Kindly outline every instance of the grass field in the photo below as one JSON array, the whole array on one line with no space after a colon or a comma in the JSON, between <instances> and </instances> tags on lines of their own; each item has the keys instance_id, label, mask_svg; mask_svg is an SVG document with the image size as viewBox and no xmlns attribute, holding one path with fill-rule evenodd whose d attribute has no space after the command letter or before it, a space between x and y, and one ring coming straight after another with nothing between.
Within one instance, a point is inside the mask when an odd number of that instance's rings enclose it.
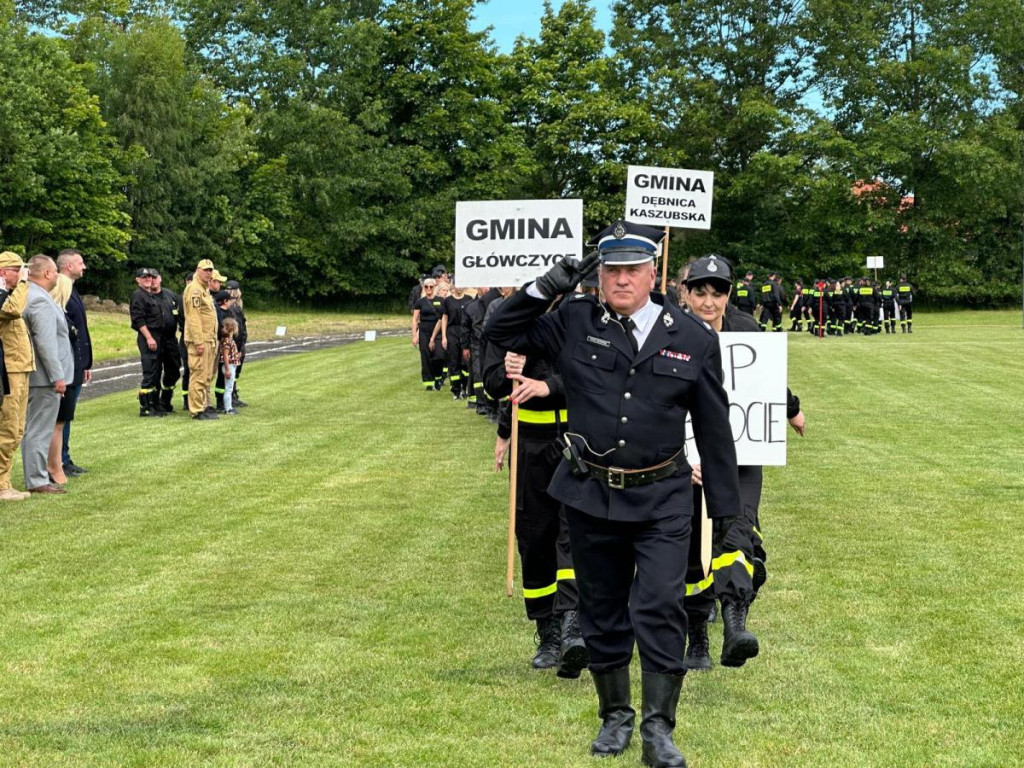
<instances>
[{"instance_id":1,"label":"grass field","mask_svg":"<svg viewBox=\"0 0 1024 768\"><path fill-rule=\"evenodd\" d=\"M248 332L250 340L264 340L274 338L278 327L284 325L288 336L361 334L365 330L411 330L411 320L408 314L390 314L317 312L290 310L256 311L246 310ZM110 360L137 357L136 332L131 329L129 316L120 313L92 311L88 316L90 335L93 342L96 363Z\"/></svg>"},{"instance_id":2,"label":"grass field","mask_svg":"<svg viewBox=\"0 0 1024 768\"><path fill-rule=\"evenodd\" d=\"M528 669L533 642L520 600L503 597L507 480L492 473L493 428L444 394L421 392L417 356L404 337L254 363L245 370L246 413L217 423L138 419L132 391L83 402L75 426L74 457L92 472L71 482L69 495L0 505L0 764L15 766L496 766L568 768L597 765L586 751L598 725L590 681L569 682ZM1024 547L1024 394L1019 313L921 315L913 335L818 340L790 334L790 378L808 417L808 436L790 444L789 467L767 469L762 515L770 558L770 578L750 617L763 653L744 668L689 676L683 686L677 740L694 768L862 766L1024 766L1024 649L1019 556ZM640 765L637 744L613 765ZM721 641L718 625L711 634L714 658Z\"/></svg>"}]
</instances>

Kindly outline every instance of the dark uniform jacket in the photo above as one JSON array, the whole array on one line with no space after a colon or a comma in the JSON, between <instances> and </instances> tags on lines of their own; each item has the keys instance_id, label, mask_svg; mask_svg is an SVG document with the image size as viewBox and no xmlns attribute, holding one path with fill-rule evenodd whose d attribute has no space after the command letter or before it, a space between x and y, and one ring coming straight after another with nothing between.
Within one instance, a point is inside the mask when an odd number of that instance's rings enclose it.
<instances>
[{"instance_id":1,"label":"dark uniform jacket","mask_svg":"<svg viewBox=\"0 0 1024 768\"><path fill-rule=\"evenodd\" d=\"M913 287L907 282L901 281L897 287L896 292L896 301L901 306L906 306L912 304L913 300Z\"/></svg>"},{"instance_id":2,"label":"dark uniform jacket","mask_svg":"<svg viewBox=\"0 0 1024 768\"><path fill-rule=\"evenodd\" d=\"M739 281L736 286L736 289L734 293L736 306L752 314L757 304L758 298L752 286L748 283L744 281Z\"/></svg>"},{"instance_id":3,"label":"dark uniform jacket","mask_svg":"<svg viewBox=\"0 0 1024 768\"><path fill-rule=\"evenodd\" d=\"M131 327L137 331L143 326L147 327L151 335L155 338L159 338L162 333L164 318L163 302L155 295L141 288L137 288L130 300L130 313Z\"/></svg>"},{"instance_id":4,"label":"dark uniform jacket","mask_svg":"<svg viewBox=\"0 0 1024 768\"><path fill-rule=\"evenodd\" d=\"M91 369L93 362L93 353L84 304L78 292L73 289L65 308L65 313L69 326L69 330L75 355L75 374L72 384L76 386L84 382L84 372Z\"/></svg>"},{"instance_id":5,"label":"dark uniform jacket","mask_svg":"<svg viewBox=\"0 0 1024 768\"><path fill-rule=\"evenodd\" d=\"M564 302L556 312L544 315L550 301L519 292L502 304L484 331L487 339L502 348L530 355L540 353L556 361L563 378L570 419L570 436L586 461L602 466L629 469L649 468L677 456L679 468L673 476L648 484L618 490L592 476L574 477L565 461L560 464L547 490L552 497L589 515L617 521L648 521L692 512L691 470L680 452L684 444L687 413L691 412L693 431L704 462L704 484L710 516L735 516L739 511L735 449L728 417L728 401L721 383L722 363L716 336L705 324L669 305L656 293L650 297L663 308L641 350L634 356L621 323L593 296L580 294Z\"/></svg>"},{"instance_id":6,"label":"dark uniform jacket","mask_svg":"<svg viewBox=\"0 0 1024 768\"><path fill-rule=\"evenodd\" d=\"M161 292L155 295L160 302L163 314L163 321L162 334L166 337L172 339L174 338L179 325L179 318L183 318L183 311L181 303L181 299L178 295L167 289L161 287Z\"/></svg>"},{"instance_id":7,"label":"dark uniform jacket","mask_svg":"<svg viewBox=\"0 0 1024 768\"><path fill-rule=\"evenodd\" d=\"M768 280L760 287L760 303L764 306L777 306L783 303L785 298L780 285L774 281Z\"/></svg>"}]
</instances>

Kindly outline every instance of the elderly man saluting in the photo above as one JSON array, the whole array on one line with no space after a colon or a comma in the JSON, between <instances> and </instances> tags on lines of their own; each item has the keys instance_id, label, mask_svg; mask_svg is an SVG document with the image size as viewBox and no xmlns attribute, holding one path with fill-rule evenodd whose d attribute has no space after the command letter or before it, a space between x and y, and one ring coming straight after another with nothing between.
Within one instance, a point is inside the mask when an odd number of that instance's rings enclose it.
<instances>
[{"instance_id":1,"label":"elderly man saluting","mask_svg":"<svg viewBox=\"0 0 1024 768\"><path fill-rule=\"evenodd\" d=\"M21 442L25 428L26 411L29 391L29 375L34 369L34 357L25 324L22 318L28 295L28 272L20 256L10 251L0 252L0 275L9 293L0 306L0 342L3 346L7 374L9 381L9 390L0 409L0 501L19 501L29 498L29 494L17 490L12 486L10 475L14 454Z\"/></svg>"},{"instance_id":2,"label":"elderly man saluting","mask_svg":"<svg viewBox=\"0 0 1024 768\"><path fill-rule=\"evenodd\" d=\"M737 468L717 338L707 325L666 302L653 290L657 273L654 261L662 231L621 221L599 234L600 286L605 303L583 293L563 302L557 312L544 314L554 297L570 292L599 256L563 261L502 304L484 331L488 339L501 347L528 355L539 352L556 361L562 373L570 417L565 459L556 470L547 493L565 503L580 599L580 619L598 697L601 728L590 750L596 757L622 754L632 737L635 713L631 705L629 668L634 642L638 645L642 672L642 761L657 768L677 768L687 764L672 740L682 679L687 623L683 606L692 510L691 471L684 454L685 421L689 413L704 466L703 479L710 516L735 516L739 510Z\"/></svg>"}]
</instances>

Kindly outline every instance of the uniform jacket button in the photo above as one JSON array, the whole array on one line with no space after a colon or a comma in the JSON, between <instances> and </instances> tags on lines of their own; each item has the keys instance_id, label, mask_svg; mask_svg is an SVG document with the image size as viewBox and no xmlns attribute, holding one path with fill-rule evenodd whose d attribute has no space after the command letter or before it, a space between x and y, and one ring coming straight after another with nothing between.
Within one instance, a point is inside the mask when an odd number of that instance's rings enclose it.
<instances>
[{"instance_id":1,"label":"uniform jacket button","mask_svg":"<svg viewBox=\"0 0 1024 768\"><path fill-rule=\"evenodd\" d=\"M624 399L628 400L631 399L631 393L627 392L624 395Z\"/></svg>"},{"instance_id":2,"label":"uniform jacket button","mask_svg":"<svg viewBox=\"0 0 1024 768\"><path fill-rule=\"evenodd\" d=\"M621 447L625 447L626 443L626 441L620 439L618 442L618 447L623 448Z\"/></svg>"},{"instance_id":3,"label":"uniform jacket button","mask_svg":"<svg viewBox=\"0 0 1024 768\"><path fill-rule=\"evenodd\" d=\"M597 360L597 355L595 354L596 355L592 355L591 358L593 360Z\"/></svg>"},{"instance_id":4,"label":"uniform jacket button","mask_svg":"<svg viewBox=\"0 0 1024 768\"><path fill-rule=\"evenodd\" d=\"M634 368L631 368L628 373L628 375L632 376L635 375L636 372Z\"/></svg>"},{"instance_id":5,"label":"uniform jacket button","mask_svg":"<svg viewBox=\"0 0 1024 768\"><path fill-rule=\"evenodd\" d=\"M628 423L628 417L624 416L622 417L621 418L621 423L626 424L624 423Z\"/></svg>"}]
</instances>

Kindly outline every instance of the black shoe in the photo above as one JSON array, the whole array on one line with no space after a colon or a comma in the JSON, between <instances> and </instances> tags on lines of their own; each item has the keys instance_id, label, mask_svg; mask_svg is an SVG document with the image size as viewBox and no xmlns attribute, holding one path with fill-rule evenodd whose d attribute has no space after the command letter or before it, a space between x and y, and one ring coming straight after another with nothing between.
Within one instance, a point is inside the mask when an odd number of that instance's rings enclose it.
<instances>
[{"instance_id":1,"label":"black shoe","mask_svg":"<svg viewBox=\"0 0 1024 768\"><path fill-rule=\"evenodd\" d=\"M710 670L712 665L709 649L709 640L706 622L692 622L688 628L688 643L683 663L686 669L692 671L699 671Z\"/></svg>"},{"instance_id":2,"label":"black shoe","mask_svg":"<svg viewBox=\"0 0 1024 768\"><path fill-rule=\"evenodd\" d=\"M219 418L215 412L204 411L193 415L192 418L196 420L216 420Z\"/></svg>"},{"instance_id":3,"label":"black shoe","mask_svg":"<svg viewBox=\"0 0 1024 768\"><path fill-rule=\"evenodd\" d=\"M642 719L640 729L642 741L642 763L653 768L686 768L686 760L672 741L672 736L676 723L676 712L682 681L682 676L643 672L642 678Z\"/></svg>"},{"instance_id":4,"label":"black shoe","mask_svg":"<svg viewBox=\"0 0 1024 768\"><path fill-rule=\"evenodd\" d=\"M439 391L441 390L443 385L443 381L441 380L435 380L433 385L434 391Z\"/></svg>"},{"instance_id":5,"label":"black shoe","mask_svg":"<svg viewBox=\"0 0 1024 768\"><path fill-rule=\"evenodd\" d=\"M70 461L68 464L63 465L63 469L66 475L71 476L79 476L88 473L88 469L77 465Z\"/></svg>"},{"instance_id":6,"label":"black shoe","mask_svg":"<svg viewBox=\"0 0 1024 768\"><path fill-rule=\"evenodd\" d=\"M205 413L214 413L216 412L216 408L212 405L207 405L204 410Z\"/></svg>"},{"instance_id":7,"label":"black shoe","mask_svg":"<svg viewBox=\"0 0 1024 768\"><path fill-rule=\"evenodd\" d=\"M589 662L589 656L580 631L578 610L571 610L563 614L561 621L561 640L557 674L559 678L576 679L580 677L582 671Z\"/></svg>"},{"instance_id":8,"label":"black shoe","mask_svg":"<svg viewBox=\"0 0 1024 768\"><path fill-rule=\"evenodd\" d=\"M546 669L554 667L558 664L558 657L560 645L560 621L556 618L537 619L537 627L538 647L532 662L533 669Z\"/></svg>"},{"instance_id":9,"label":"black shoe","mask_svg":"<svg viewBox=\"0 0 1024 768\"><path fill-rule=\"evenodd\" d=\"M758 656L759 650L759 642L755 635L747 629L745 625L749 604L745 602L736 600L723 600L722 607L722 615L724 627L724 640L722 650L721 662L722 666L733 667L743 666L748 659Z\"/></svg>"},{"instance_id":10,"label":"black shoe","mask_svg":"<svg viewBox=\"0 0 1024 768\"><path fill-rule=\"evenodd\" d=\"M629 666L603 673L592 673L599 702L598 716L603 720L598 734L591 746L591 754L597 757L612 757L620 755L628 748L634 728L635 710L631 707Z\"/></svg>"},{"instance_id":11,"label":"black shoe","mask_svg":"<svg viewBox=\"0 0 1024 768\"><path fill-rule=\"evenodd\" d=\"M233 397L233 408L243 408L249 405L243 401Z\"/></svg>"}]
</instances>

